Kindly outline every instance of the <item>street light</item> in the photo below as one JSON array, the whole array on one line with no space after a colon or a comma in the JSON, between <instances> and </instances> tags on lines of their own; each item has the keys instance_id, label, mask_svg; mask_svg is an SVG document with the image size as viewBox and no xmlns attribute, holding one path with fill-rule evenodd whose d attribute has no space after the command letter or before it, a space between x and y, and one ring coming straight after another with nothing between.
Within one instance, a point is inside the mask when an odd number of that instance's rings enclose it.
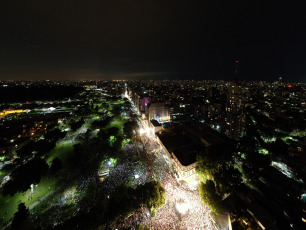
<instances>
[{"instance_id":1,"label":"street light","mask_svg":"<svg viewBox=\"0 0 306 230\"><path fill-rule=\"evenodd\" d=\"M140 133L141 135L145 133L146 131L145 130L141 128L140 131Z\"/></svg>"}]
</instances>

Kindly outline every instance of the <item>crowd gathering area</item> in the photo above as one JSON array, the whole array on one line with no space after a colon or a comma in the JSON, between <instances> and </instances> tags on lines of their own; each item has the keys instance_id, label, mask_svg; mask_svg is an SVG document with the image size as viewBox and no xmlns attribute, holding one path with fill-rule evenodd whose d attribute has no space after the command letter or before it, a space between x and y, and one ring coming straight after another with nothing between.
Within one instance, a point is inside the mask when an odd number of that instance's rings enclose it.
<instances>
[{"instance_id":1,"label":"crowd gathering area","mask_svg":"<svg viewBox=\"0 0 306 230\"><path fill-rule=\"evenodd\" d=\"M210 217L210 210L202 203L197 189L191 190L181 185L174 168L160 149L155 139L147 134L140 134L141 123L138 115L129 99L119 95L110 95L97 91L88 91L79 95L79 105L68 107L64 117L61 113L56 123L51 125L36 139L27 140L7 156L7 163L1 166L0 225L1 229L175 229L214 229Z\"/></svg>"}]
</instances>

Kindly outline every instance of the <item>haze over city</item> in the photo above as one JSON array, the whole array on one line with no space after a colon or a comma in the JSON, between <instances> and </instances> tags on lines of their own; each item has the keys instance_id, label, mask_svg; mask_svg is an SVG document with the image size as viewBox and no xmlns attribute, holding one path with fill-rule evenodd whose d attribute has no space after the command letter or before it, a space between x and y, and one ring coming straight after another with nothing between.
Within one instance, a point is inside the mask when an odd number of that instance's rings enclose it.
<instances>
[{"instance_id":1,"label":"haze over city","mask_svg":"<svg viewBox=\"0 0 306 230\"><path fill-rule=\"evenodd\" d=\"M68 0L40 1L32 0L28 1L0 0L0 80L29 80L48 79L52 80L109 79L164 79L229 80L233 79L233 61L240 60L240 80L265 80L272 81L282 77L287 81L303 82L306 74L305 61L306 17L302 6L297 2L285 2L235 1L145 1L141 0L125 1L78 1Z\"/></svg>"}]
</instances>

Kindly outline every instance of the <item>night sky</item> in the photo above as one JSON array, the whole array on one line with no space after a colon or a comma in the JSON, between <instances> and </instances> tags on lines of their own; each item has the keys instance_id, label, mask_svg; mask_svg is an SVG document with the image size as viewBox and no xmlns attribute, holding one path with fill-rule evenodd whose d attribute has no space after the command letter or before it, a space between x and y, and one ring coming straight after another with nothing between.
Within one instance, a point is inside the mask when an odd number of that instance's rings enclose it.
<instances>
[{"instance_id":1,"label":"night sky","mask_svg":"<svg viewBox=\"0 0 306 230\"><path fill-rule=\"evenodd\" d=\"M0 0L0 80L73 79L195 79L230 80L234 78L234 60L239 59L239 80L277 80L280 76L286 81L305 82L306 76L306 19L305 6L296 4L301 1L246 1L188 0L184 1L130 0L121 1L113 0L106 1L98 0Z\"/></svg>"}]
</instances>

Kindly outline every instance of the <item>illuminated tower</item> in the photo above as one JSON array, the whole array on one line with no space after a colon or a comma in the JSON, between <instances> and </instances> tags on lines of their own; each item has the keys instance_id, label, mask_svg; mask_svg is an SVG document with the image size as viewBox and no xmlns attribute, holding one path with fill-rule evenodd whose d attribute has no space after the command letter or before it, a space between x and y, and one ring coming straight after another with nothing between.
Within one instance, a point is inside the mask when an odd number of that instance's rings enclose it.
<instances>
[{"instance_id":1,"label":"illuminated tower","mask_svg":"<svg viewBox=\"0 0 306 230\"><path fill-rule=\"evenodd\" d=\"M230 82L228 86L227 100L226 113L226 119L225 117L226 125L226 135L227 135L234 139L237 139L238 137L243 135L244 125L245 122L243 110L244 110L244 104L242 98L242 90L238 80L238 68L239 62L240 61L236 60L234 66L234 78L233 82Z\"/></svg>"}]
</instances>

